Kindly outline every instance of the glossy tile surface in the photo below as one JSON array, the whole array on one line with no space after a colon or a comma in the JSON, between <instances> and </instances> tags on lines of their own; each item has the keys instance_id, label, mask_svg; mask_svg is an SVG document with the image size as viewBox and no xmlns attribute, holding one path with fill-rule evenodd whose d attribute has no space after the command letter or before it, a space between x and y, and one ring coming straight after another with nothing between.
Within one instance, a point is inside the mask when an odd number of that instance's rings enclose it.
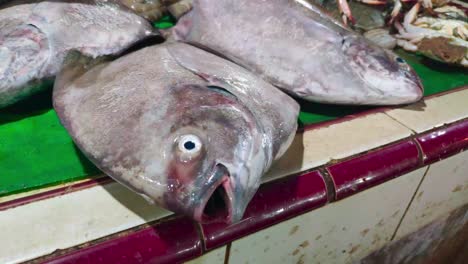
<instances>
[{"instance_id":1,"label":"glossy tile surface","mask_svg":"<svg viewBox=\"0 0 468 264\"><path fill-rule=\"evenodd\" d=\"M468 148L468 120L464 120L455 124L451 124L450 126L441 128L435 131L417 137L418 142L421 147L423 154L424 163L427 164L438 161L442 159L446 158L451 155L458 153Z\"/></svg>"},{"instance_id":2,"label":"glossy tile surface","mask_svg":"<svg viewBox=\"0 0 468 264\"><path fill-rule=\"evenodd\" d=\"M9 227L1 229L0 250L0 263L19 262L49 254L58 249L62 249L71 247L143 224L147 222L161 218L171 213L153 205L148 204L144 199L117 183L112 183L104 186L97 186L87 189L5 210L0 212L0 227Z\"/></svg>"},{"instance_id":3,"label":"glossy tile surface","mask_svg":"<svg viewBox=\"0 0 468 264\"><path fill-rule=\"evenodd\" d=\"M428 99L423 102L392 110L386 112L387 114L418 133L421 133L430 129L454 122L468 117L468 89L464 89L456 92L446 94Z\"/></svg>"},{"instance_id":4,"label":"glossy tile surface","mask_svg":"<svg viewBox=\"0 0 468 264\"><path fill-rule=\"evenodd\" d=\"M201 254L201 243L195 225L190 219L182 218L178 218L162 222L146 228L117 237L113 238L101 243L78 250L70 252L67 254L48 261L48 263L58 264L69 263L82 264L103 263L119 263L124 264L143 263L151 263L155 264L164 263L177 263L192 258Z\"/></svg>"},{"instance_id":5,"label":"glossy tile surface","mask_svg":"<svg viewBox=\"0 0 468 264\"><path fill-rule=\"evenodd\" d=\"M208 252L201 256L197 258L187 262L185 263L189 264L223 264L225 260L226 248L226 246L224 246L209 252Z\"/></svg>"},{"instance_id":6,"label":"glossy tile surface","mask_svg":"<svg viewBox=\"0 0 468 264\"><path fill-rule=\"evenodd\" d=\"M345 158L393 142L411 135L411 131L385 114L381 113L375 113L325 127L320 127L297 134L291 148L287 151L285 155L272 166L269 173L264 177L264 181L266 181L286 175L310 169L327 163L333 160Z\"/></svg>"},{"instance_id":7,"label":"glossy tile surface","mask_svg":"<svg viewBox=\"0 0 468 264\"><path fill-rule=\"evenodd\" d=\"M229 263L263 263L267 264L274 263L350 263L361 259L372 251L381 247L390 239L423 174L424 170L420 169L373 188L292 219L233 242L231 247Z\"/></svg>"},{"instance_id":8,"label":"glossy tile surface","mask_svg":"<svg viewBox=\"0 0 468 264\"><path fill-rule=\"evenodd\" d=\"M417 168L420 162L416 145L413 141L408 140L403 142L391 145L375 151L370 152L331 166L327 168L335 186L336 194L336 199L341 199L354 194L363 190L382 183Z\"/></svg>"},{"instance_id":9,"label":"glossy tile surface","mask_svg":"<svg viewBox=\"0 0 468 264\"><path fill-rule=\"evenodd\" d=\"M433 221L438 218L463 205L468 203L468 151L466 151L431 165L418 192L415 197L397 233L397 239L416 230L420 227Z\"/></svg>"},{"instance_id":10,"label":"glossy tile surface","mask_svg":"<svg viewBox=\"0 0 468 264\"><path fill-rule=\"evenodd\" d=\"M247 209L243 219L239 222L230 226L218 223L206 224L202 225L202 231L205 238L205 244L207 249L215 248L240 237L247 235L310 210L320 207L327 203L327 191L322 177L316 170L302 175L289 177L262 185L252 200Z\"/></svg>"}]
</instances>

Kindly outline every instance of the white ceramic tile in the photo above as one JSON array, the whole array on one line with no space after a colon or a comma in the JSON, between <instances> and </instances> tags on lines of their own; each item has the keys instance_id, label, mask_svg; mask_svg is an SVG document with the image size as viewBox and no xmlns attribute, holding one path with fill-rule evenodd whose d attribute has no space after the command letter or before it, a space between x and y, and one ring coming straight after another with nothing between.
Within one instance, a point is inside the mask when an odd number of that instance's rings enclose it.
<instances>
[{"instance_id":1,"label":"white ceramic tile","mask_svg":"<svg viewBox=\"0 0 468 264\"><path fill-rule=\"evenodd\" d=\"M226 246L219 248L209 252L193 260L186 262L188 264L223 264L225 260L226 248Z\"/></svg>"},{"instance_id":2,"label":"white ceramic tile","mask_svg":"<svg viewBox=\"0 0 468 264\"><path fill-rule=\"evenodd\" d=\"M231 247L229 263L327 263L349 263L359 260L373 251L383 246L392 236L418 184L422 178L425 168L410 173L340 201L330 204L306 214L281 223L241 239L233 242Z\"/></svg>"},{"instance_id":3,"label":"white ceramic tile","mask_svg":"<svg viewBox=\"0 0 468 264\"><path fill-rule=\"evenodd\" d=\"M447 214L453 210L463 205L468 204L468 150L457 155L438 162L431 165L428 172L417 193L397 233L396 239L400 238L405 235L415 231L427 224Z\"/></svg>"},{"instance_id":4,"label":"white ceramic tile","mask_svg":"<svg viewBox=\"0 0 468 264\"><path fill-rule=\"evenodd\" d=\"M457 121L468 117L468 88L460 91L451 93L437 97L432 98L423 102L415 104L405 107L393 110L387 112L387 114L399 121L406 126L419 133L426 131L439 126Z\"/></svg>"},{"instance_id":5,"label":"white ceramic tile","mask_svg":"<svg viewBox=\"0 0 468 264\"><path fill-rule=\"evenodd\" d=\"M121 185L116 183L112 183L102 186L98 186L64 195L28 204L3 211L0 211L0 263L20 262L51 253L57 249L67 248L114 233L169 215L170 213L158 207L149 204L139 196L131 192Z\"/></svg>"},{"instance_id":6,"label":"white ceramic tile","mask_svg":"<svg viewBox=\"0 0 468 264\"><path fill-rule=\"evenodd\" d=\"M268 174L264 177L264 181L267 181L322 165L332 160L345 158L393 142L411 135L411 131L385 114L380 113L376 113L340 123L307 131L296 135L295 139L292 145L282 158L273 165Z\"/></svg>"}]
</instances>

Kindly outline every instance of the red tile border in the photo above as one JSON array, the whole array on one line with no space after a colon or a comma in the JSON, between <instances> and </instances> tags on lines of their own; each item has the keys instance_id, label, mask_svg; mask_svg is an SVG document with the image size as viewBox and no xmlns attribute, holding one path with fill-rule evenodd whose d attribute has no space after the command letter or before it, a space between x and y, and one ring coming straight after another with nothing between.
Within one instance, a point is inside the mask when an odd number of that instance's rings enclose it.
<instances>
[{"instance_id":1,"label":"red tile border","mask_svg":"<svg viewBox=\"0 0 468 264\"><path fill-rule=\"evenodd\" d=\"M76 184L72 184L67 186L61 187L47 191L38 193L33 195L27 196L12 200L0 203L0 211L12 208L33 202L34 202L54 197L73 192L89 188L98 185L103 185L109 183L113 181L110 177L104 176L93 179L90 179Z\"/></svg>"},{"instance_id":2,"label":"red tile border","mask_svg":"<svg viewBox=\"0 0 468 264\"><path fill-rule=\"evenodd\" d=\"M355 157L345 161L326 167L333 181L335 188L336 200L339 200L404 174L417 168L421 165L417 146L415 142L411 140L407 140Z\"/></svg>"},{"instance_id":3,"label":"red tile border","mask_svg":"<svg viewBox=\"0 0 468 264\"><path fill-rule=\"evenodd\" d=\"M60 252L50 257L46 257L43 263L58 264L66 264L70 263L77 264L114 263L124 264L143 263L150 263L154 264L165 263L180 263L196 257L202 255L202 248L201 241L194 222L186 218L177 218L164 221L152 226L137 230L131 233L126 232L121 235L96 244L72 250L60 255Z\"/></svg>"},{"instance_id":4,"label":"red tile border","mask_svg":"<svg viewBox=\"0 0 468 264\"><path fill-rule=\"evenodd\" d=\"M234 240L288 219L324 205L327 203L327 192L325 182L321 174L317 171L312 171L302 174L288 177L269 182L261 186L259 190L250 203L245 213L244 217L240 222L230 226L218 223L204 224L201 228L205 242L206 250L210 250L223 245Z\"/></svg>"},{"instance_id":5,"label":"red tile border","mask_svg":"<svg viewBox=\"0 0 468 264\"><path fill-rule=\"evenodd\" d=\"M419 135L416 139L422 149L423 155L423 160L424 164L429 164L448 157L468 149L468 119L465 119L449 126L440 128L434 131L425 134Z\"/></svg>"}]
</instances>

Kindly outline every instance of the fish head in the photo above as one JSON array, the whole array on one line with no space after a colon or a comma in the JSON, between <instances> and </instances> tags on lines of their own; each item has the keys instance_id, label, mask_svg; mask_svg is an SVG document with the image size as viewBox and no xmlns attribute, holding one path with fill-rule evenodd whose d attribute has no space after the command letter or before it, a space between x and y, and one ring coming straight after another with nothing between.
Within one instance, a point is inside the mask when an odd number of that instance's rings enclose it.
<instances>
[{"instance_id":1,"label":"fish head","mask_svg":"<svg viewBox=\"0 0 468 264\"><path fill-rule=\"evenodd\" d=\"M169 115L166 120L171 123L162 145L162 152L159 158L164 160L166 168L166 183L163 198L163 202L169 210L190 216L200 222L207 222L220 221L228 223L232 223L241 219L248 203L258 188L261 177L265 169L271 162L271 152L269 144L265 144L262 129L251 111L226 90L218 87L194 85L184 85L170 89L169 97L177 103L168 111ZM148 184L158 180L161 172L155 171L152 175L148 173Z\"/></svg>"},{"instance_id":2,"label":"fish head","mask_svg":"<svg viewBox=\"0 0 468 264\"><path fill-rule=\"evenodd\" d=\"M351 34L342 38L342 50L347 62L347 67L357 75L364 86L368 88L368 91L376 94L385 99L386 104L399 104L415 102L421 99L423 95L423 86L419 77L409 64L403 59L391 51L377 46L366 39L356 35Z\"/></svg>"}]
</instances>

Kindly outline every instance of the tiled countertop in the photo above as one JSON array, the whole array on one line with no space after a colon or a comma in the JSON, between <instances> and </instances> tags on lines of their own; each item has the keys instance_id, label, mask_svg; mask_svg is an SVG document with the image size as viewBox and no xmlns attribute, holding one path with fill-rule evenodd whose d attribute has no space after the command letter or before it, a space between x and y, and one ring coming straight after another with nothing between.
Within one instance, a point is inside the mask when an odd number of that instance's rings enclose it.
<instances>
[{"instance_id":1,"label":"tiled countertop","mask_svg":"<svg viewBox=\"0 0 468 264\"><path fill-rule=\"evenodd\" d=\"M192 259L227 243L304 213L337 201L468 149L468 86L426 98L424 102L401 108L382 108L309 127L298 133L292 146L282 159L278 161L264 178L264 183L250 204L242 221L229 227L221 224L199 225L185 218L171 215L168 211L147 204L143 199L106 177L0 198L0 226L5 227L0 244L0 263L14 262L35 259L39 262L48 261L55 263L96 263L96 259L103 263L170 263Z\"/></svg>"}]
</instances>

